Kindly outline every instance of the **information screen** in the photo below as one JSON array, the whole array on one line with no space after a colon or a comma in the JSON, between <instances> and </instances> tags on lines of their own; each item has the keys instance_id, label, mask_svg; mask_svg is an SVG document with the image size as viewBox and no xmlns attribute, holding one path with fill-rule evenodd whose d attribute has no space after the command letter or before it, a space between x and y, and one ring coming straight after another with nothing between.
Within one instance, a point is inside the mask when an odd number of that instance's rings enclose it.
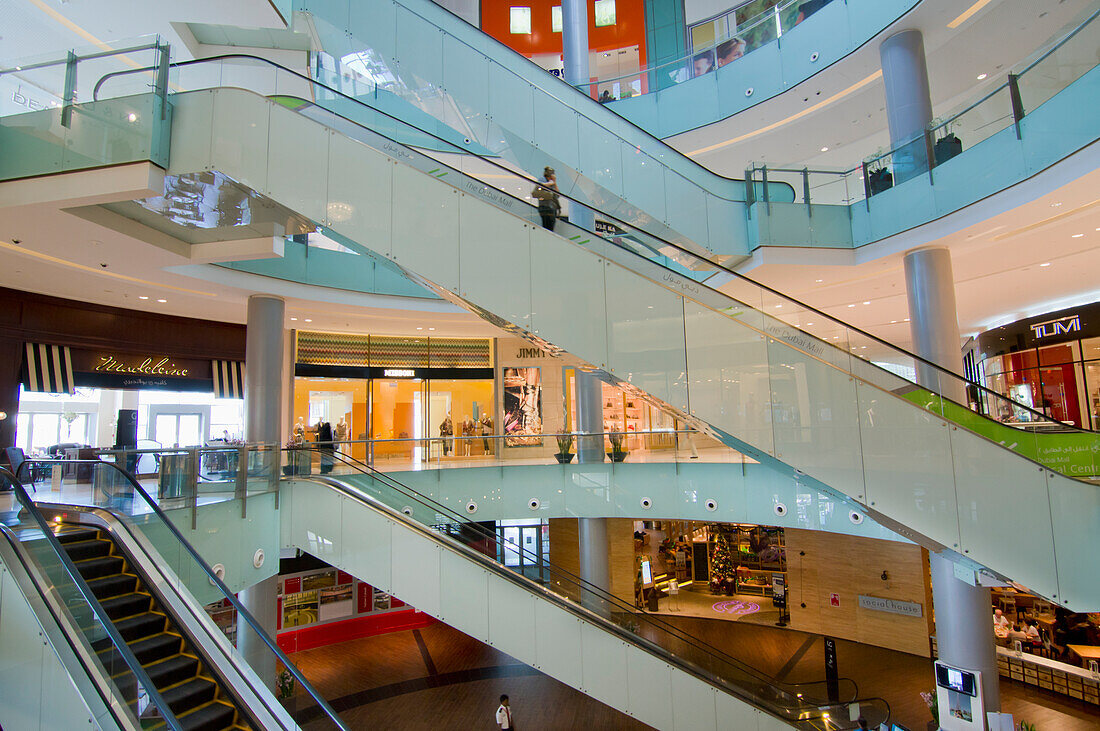
<instances>
[{"instance_id":1,"label":"information screen","mask_svg":"<svg viewBox=\"0 0 1100 731\"><path fill-rule=\"evenodd\" d=\"M641 562L642 582L643 586L651 584L653 580L650 562L647 560Z\"/></svg>"},{"instance_id":2,"label":"information screen","mask_svg":"<svg viewBox=\"0 0 1100 731\"><path fill-rule=\"evenodd\" d=\"M936 667L937 675L937 684L942 687L971 696L976 696L976 678L974 674L961 670L937 663Z\"/></svg>"}]
</instances>

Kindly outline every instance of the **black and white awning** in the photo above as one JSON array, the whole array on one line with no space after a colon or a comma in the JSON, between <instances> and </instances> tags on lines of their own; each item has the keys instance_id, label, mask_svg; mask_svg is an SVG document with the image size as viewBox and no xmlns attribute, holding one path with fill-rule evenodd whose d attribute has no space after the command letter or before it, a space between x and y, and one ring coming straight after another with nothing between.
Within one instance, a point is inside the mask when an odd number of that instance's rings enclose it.
<instances>
[{"instance_id":1,"label":"black and white awning","mask_svg":"<svg viewBox=\"0 0 1100 731\"><path fill-rule=\"evenodd\" d=\"M24 384L25 390L35 392L62 393L74 393L74 383L70 348L65 346L25 343Z\"/></svg>"},{"instance_id":2,"label":"black and white awning","mask_svg":"<svg viewBox=\"0 0 1100 731\"><path fill-rule=\"evenodd\" d=\"M244 363L239 361L213 360L212 362L214 393L215 398L227 398L242 399L244 394Z\"/></svg>"}]
</instances>

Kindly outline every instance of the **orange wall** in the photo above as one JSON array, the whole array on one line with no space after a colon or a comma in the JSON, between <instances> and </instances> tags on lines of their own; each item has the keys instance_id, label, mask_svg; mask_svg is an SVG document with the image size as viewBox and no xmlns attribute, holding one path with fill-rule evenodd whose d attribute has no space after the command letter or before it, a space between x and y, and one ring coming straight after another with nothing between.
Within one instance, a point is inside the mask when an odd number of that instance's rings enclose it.
<instances>
[{"instance_id":1,"label":"orange wall","mask_svg":"<svg viewBox=\"0 0 1100 731\"><path fill-rule=\"evenodd\" d=\"M481 7L482 30L511 48L527 56L562 52L562 34L553 32L551 22L551 7L562 5L560 0L482 0ZM639 46L640 62L645 63L645 35L644 6L642 0L616 0L616 22L614 26L596 28L593 0L588 0L589 42L592 51L606 51L635 45ZM531 34L512 34L509 29L511 6L526 6L531 8Z\"/></svg>"}]
</instances>

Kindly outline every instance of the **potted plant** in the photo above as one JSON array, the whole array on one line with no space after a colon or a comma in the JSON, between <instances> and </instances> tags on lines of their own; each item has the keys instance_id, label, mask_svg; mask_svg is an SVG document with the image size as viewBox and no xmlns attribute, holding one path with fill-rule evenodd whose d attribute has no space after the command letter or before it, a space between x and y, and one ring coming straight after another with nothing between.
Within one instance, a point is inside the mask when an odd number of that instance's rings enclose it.
<instances>
[{"instance_id":1,"label":"potted plant","mask_svg":"<svg viewBox=\"0 0 1100 731\"><path fill-rule=\"evenodd\" d=\"M554 455L560 464L566 464L572 461L574 454L571 450L574 442L574 436L570 434L561 434L555 437L560 451Z\"/></svg>"},{"instance_id":2,"label":"potted plant","mask_svg":"<svg viewBox=\"0 0 1100 731\"><path fill-rule=\"evenodd\" d=\"M279 700L285 700L290 698L294 695L295 679L287 669L283 669L277 676L277 691Z\"/></svg>"},{"instance_id":3,"label":"potted plant","mask_svg":"<svg viewBox=\"0 0 1100 731\"><path fill-rule=\"evenodd\" d=\"M928 707L933 719L928 725L929 731L939 728L939 717L937 692L934 688L932 691L921 692L920 695Z\"/></svg>"},{"instance_id":4,"label":"potted plant","mask_svg":"<svg viewBox=\"0 0 1100 731\"><path fill-rule=\"evenodd\" d=\"M283 474L288 476L303 475L309 475L311 471L312 454L305 444L292 439L286 443L286 453L287 463L282 468Z\"/></svg>"},{"instance_id":5,"label":"potted plant","mask_svg":"<svg viewBox=\"0 0 1100 731\"><path fill-rule=\"evenodd\" d=\"M611 450L608 454L612 462L624 462L627 454L628 453L624 446L625 440L625 434L621 432L611 432L608 437L611 444Z\"/></svg>"}]
</instances>

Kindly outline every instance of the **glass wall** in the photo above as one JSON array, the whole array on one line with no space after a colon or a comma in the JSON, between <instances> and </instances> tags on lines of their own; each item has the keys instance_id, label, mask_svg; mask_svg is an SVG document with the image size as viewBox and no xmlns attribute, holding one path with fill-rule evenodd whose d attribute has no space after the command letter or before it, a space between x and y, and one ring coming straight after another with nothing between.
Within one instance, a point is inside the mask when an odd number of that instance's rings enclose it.
<instances>
[{"instance_id":1,"label":"glass wall","mask_svg":"<svg viewBox=\"0 0 1100 731\"><path fill-rule=\"evenodd\" d=\"M1100 428L1100 337L1024 350L985 358L981 364L984 385L989 388L1043 414L1049 419L1091 429ZM1023 423L1036 421L1034 415L1022 410L1002 406L1002 413L990 415L1004 422Z\"/></svg>"}]
</instances>

